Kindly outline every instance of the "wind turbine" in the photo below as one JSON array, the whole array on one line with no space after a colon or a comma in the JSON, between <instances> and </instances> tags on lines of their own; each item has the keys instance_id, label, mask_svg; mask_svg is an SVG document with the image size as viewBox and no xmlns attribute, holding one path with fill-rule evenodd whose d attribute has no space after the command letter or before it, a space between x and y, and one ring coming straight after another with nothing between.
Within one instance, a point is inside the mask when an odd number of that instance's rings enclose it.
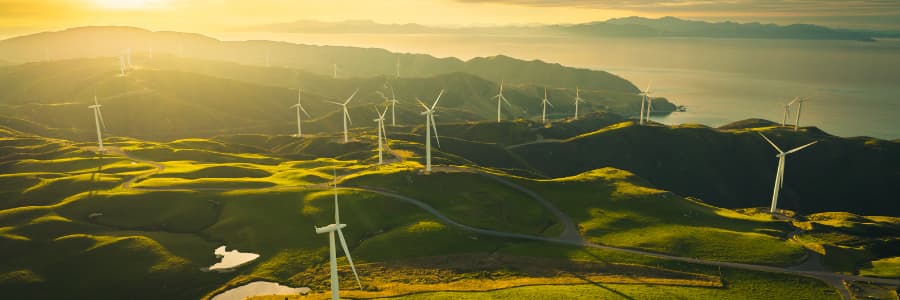
<instances>
[{"instance_id":1,"label":"wind turbine","mask_svg":"<svg viewBox=\"0 0 900 300\"><path fill-rule=\"evenodd\" d=\"M335 219L335 223L322 227L314 227L317 234L329 233L330 276L332 295L333 300L339 300L339 286L336 257L335 231L337 233L341 246L354 274L356 280L360 289L362 289L361 283L351 257L348 247L341 229L346 227L346 224L341 224L339 220L339 213L336 174L335 177L334 187Z\"/></svg>"},{"instance_id":2,"label":"wind turbine","mask_svg":"<svg viewBox=\"0 0 900 300\"><path fill-rule=\"evenodd\" d=\"M302 106L301 101L302 90L298 90L298 103L290 107L291 108L295 108L296 110L297 126L298 132L297 137L302 137L301 122L301 117L300 113L301 111L309 117L311 118L311 117L308 113Z\"/></svg>"},{"instance_id":3,"label":"wind turbine","mask_svg":"<svg viewBox=\"0 0 900 300\"><path fill-rule=\"evenodd\" d=\"M499 93L490 99L497 98L497 123L501 123L501 101L506 103L507 105L511 106L511 105L503 95L503 83L502 79L499 88Z\"/></svg>"},{"instance_id":4,"label":"wind turbine","mask_svg":"<svg viewBox=\"0 0 900 300\"><path fill-rule=\"evenodd\" d=\"M796 99L796 101L798 105L796 120L794 128L794 131L797 131L799 127L800 115L801 115L802 103L808 101L808 99L803 97L801 97Z\"/></svg>"},{"instance_id":5,"label":"wind turbine","mask_svg":"<svg viewBox=\"0 0 900 300\"><path fill-rule=\"evenodd\" d=\"M576 87L575 107L574 118L576 121L578 118L579 103L582 103L586 101L580 97L580 91L578 87Z\"/></svg>"},{"instance_id":6,"label":"wind turbine","mask_svg":"<svg viewBox=\"0 0 900 300\"><path fill-rule=\"evenodd\" d=\"M396 104L400 102L396 99L394 91L392 87L390 87L391 93L392 93L392 97L387 102L391 105L392 119L392 126L396 126L395 108Z\"/></svg>"},{"instance_id":7,"label":"wind turbine","mask_svg":"<svg viewBox=\"0 0 900 300\"><path fill-rule=\"evenodd\" d=\"M400 76L400 58L401 57L397 56L396 63L396 77L399 78Z\"/></svg>"},{"instance_id":8,"label":"wind turbine","mask_svg":"<svg viewBox=\"0 0 900 300\"><path fill-rule=\"evenodd\" d=\"M120 66L120 73L123 78L126 74L126 68L124 55L120 55L120 60L119 58Z\"/></svg>"},{"instance_id":9,"label":"wind turbine","mask_svg":"<svg viewBox=\"0 0 900 300\"><path fill-rule=\"evenodd\" d=\"M384 125L384 121L387 110L386 106L384 111L379 111L377 107L375 107L376 112L379 117L372 121L376 122L377 127L378 149L378 163L379 165L383 163L383 139L386 143L387 136L386 138L386 133Z\"/></svg>"},{"instance_id":10,"label":"wind turbine","mask_svg":"<svg viewBox=\"0 0 900 300\"><path fill-rule=\"evenodd\" d=\"M798 98L796 97L791 101L787 103L783 106L784 110L783 118L781 126L786 126L786 121L790 114L790 106L791 106L796 102Z\"/></svg>"},{"instance_id":11,"label":"wind turbine","mask_svg":"<svg viewBox=\"0 0 900 300\"><path fill-rule=\"evenodd\" d=\"M101 125L104 131L106 127L100 109L101 105L99 105L98 101L95 95L94 100L95 104L88 107L89 109L93 109L94 113L96 129L98 144L98 152L103 152L104 150L101 129Z\"/></svg>"},{"instance_id":12,"label":"wind turbine","mask_svg":"<svg viewBox=\"0 0 900 300\"><path fill-rule=\"evenodd\" d=\"M337 65L335 62L333 65L333 79L336 79L337 77Z\"/></svg>"},{"instance_id":13,"label":"wind turbine","mask_svg":"<svg viewBox=\"0 0 900 300\"><path fill-rule=\"evenodd\" d=\"M547 105L549 105L553 107L552 103L549 100L547 94L547 89L545 86L544 91L544 97L542 100L542 123L546 123L546 113Z\"/></svg>"},{"instance_id":14,"label":"wind turbine","mask_svg":"<svg viewBox=\"0 0 900 300\"><path fill-rule=\"evenodd\" d=\"M434 111L439 100L444 92L443 88L430 108L421 101L422 100L417 99L418 103L425 109L421 114L426 116L426 123L425 127L426 131L426 172L431 172L431 131L433 130L435 135L435 139L439 148L440 146L439 139L436 128L436 123L434 120Z\"/></svg>"},{"instance_id":15,"label":"wind turbine","mask_svg":"<svg viewBox=\"0 0 900 300\"><path fill-rule=\"evenodd\" d=\"M643 92L642 90L640 94L641 96L641 107L639 124L642 125L644 124L645 116L645 103L650 97L650 87L652 83L652 82L653 81L649 82L647 87Z\"/></svg>"},{"instance_id":16,"label":"wind turbine","mask_svg":"<svg viewBox=\"0 0 900 300\"><path fill-rule=\"evenodd\" d=\"M784 179L784 173L786 158L787 155L797 152L818 142L819 141L814 141L805 145L798 147L786 152L783 151L774 143L763 134L760 132L759 134L780 153L775 156L779 158L778 163L772 199L770 210L770 213L775 213L777 206L777 202L779 194L780 189L783 185Z\"/></svg>"},{"instance_id":17,"label":"wind turbine","mask_svg":"<svg viewBox=\"0 0 900 300\"><path fill-rule=\"evenodd\" d=\"M148 54L150 60L151 59L153 58L153 49L151 46L148 50Z\"/></svg>"},{"instance_id":18,"label":"wind turbine","mask_svg":"<svg viewBox=\"0 0 900 300\"><path fill-rule=\"evenodd\" d=\"M351 120L347 105L353 98L359 90L358 88L346 101L342 103L330 101L327 102L342 106L343 112L343 122L344 142L348 142L348 121L352 126L352 120Z\"/></svg>"}]
</instances>

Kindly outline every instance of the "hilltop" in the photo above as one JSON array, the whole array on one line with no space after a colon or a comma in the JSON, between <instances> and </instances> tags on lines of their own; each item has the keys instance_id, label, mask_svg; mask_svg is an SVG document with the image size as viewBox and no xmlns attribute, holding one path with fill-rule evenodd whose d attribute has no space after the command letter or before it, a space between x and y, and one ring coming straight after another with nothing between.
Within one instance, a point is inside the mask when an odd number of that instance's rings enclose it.
<instances>
[{"instance_id":1,"label":"hilltop","mask_svg":"<svg viewBox=\"0 0 900 300\"><path fill-rule=\"evenodd\" d=\"M298 70L241 65L233 63L187 59L166 55L158 55L153 58L135 55L133 61L137 68L124 77L120 76L116 58L75 59L0 67L0 118L5 126L21 131L62 138L90 139L93 135L93 120L84 109L97 96L103 107L109 134L113 135L158 140L211 136L230 133L276 133L289 134L295 132L295 113L288 107L297 101L297 88L302 89L301 101L312 117L303 116L306 133L328 133L341 129L340 107L324 101L342 101L360 89L350 106L353 127L371 128L375 105L381 106L393 91L401 103L395 107L398 124L418 124L422 122L416 97L430 103L442 88L446 91L440 103L440 122L469 122L495 119L496 103L490 100L499 88L496 83L465 73L451 73L423 78L393 78L383 77L335 79ZM540 118L540 99L543 95L543 86L505 84L505 94L511 105L504 104L503 119L525 118L530 119ZM580 106L582 111L606 110L628 115L637 114L640 100L638 94L584 89L580 95L588 101ZM556 105L548 111L551 118L567 118L573 109L574 90L569 88L549 88L549 96ZM673 111L675 106L662 98L656 98L658 111Z\"/></svg>"}]
</instances>

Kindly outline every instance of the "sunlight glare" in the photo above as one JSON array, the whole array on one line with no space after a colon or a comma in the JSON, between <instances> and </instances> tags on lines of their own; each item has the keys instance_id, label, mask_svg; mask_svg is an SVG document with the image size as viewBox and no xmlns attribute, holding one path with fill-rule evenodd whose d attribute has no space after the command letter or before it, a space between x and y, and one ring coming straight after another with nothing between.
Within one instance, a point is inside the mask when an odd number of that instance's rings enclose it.
<instances>
[{"instance_id":1,"label":"sunlight glare","mask_svg":"<svg viewBox=\"0 0 900 300\"><path fill-rule=\"evenodd\" d=\"M150 8L151 6L160 4L165 0L92 0L96 4L101 7L108 9L139 9Z\"/></svg>"}]
</instances>

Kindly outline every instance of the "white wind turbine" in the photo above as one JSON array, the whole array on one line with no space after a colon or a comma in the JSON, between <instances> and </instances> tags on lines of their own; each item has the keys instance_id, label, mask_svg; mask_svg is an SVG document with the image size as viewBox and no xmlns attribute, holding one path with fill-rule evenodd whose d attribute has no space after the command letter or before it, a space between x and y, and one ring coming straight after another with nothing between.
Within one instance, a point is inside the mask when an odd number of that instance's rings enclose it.
<instances>
[{"instance_id":1,"label":"white wind turbine","mask_svg":"<svg viewBox=\"0 0 900 300\"><path fill-rule=\"evenodd\" d=\"M352 120L351 120L347 105L353 98L359 90L358 88L346 101L342 103L330 101L327 102L342 106L343 114L343 123L344 143L348 142L348 121L352 126Z\"/></svg>"},{"instance_id":2,"label":"white wind turbine","mask_svg":"<svg viewBox=\"0 0 900 300\"><path fill-rule=\"evenodd\" d=\"M647 84L648 85L646 89L640 93L641 97L641 107L639 123L641 125L643 125L645 121L645 104L648 100L650 97L650 87L652 83L652 81ZM646 117L649 118L649 116Z\"/></svg>"},{"instance_id":3,"label":"white wind turbine","mask_svg":"<svg viewBox=\"0 0 900 300\"><path fill-rule=\"evenodd\" d=\"M545 86L544 91L544 97L542 100L542 123L546 123L546 113L547 105L549 105L553 107L552 103L549 100L547 94L547 89Z\"/></svg>"},{"instance_id":4,"label":"white wind turbine","mask_svg":"<svg viewBox=\"0 0 900 300\"><path fill-rule=\"evenodd\" d=\"M587 102L584 99L580 98L580 90L577 86L576 88L576 95L574 103L575 107L574 118L576 120L578 119L579 103L582 103Z\"/></svg>"},{"instance_id":5,"label":"white wind turbine","mask_svg":"<svg viewBox=\"0 0 900 300\"><path fill-rule=\"evenodd\" d=\"M301 101L302 90L298 90L298 103L290 107L291 108L295 108L296 110L297 128L298 130L297 137L302 137L301 122L301 114L300 116L301 110L306 116L311 118L311 117L308 113L302 106Z\"/></svg>"},{"instance_id":6,"label":"white wind turbine","mask_svg":"<svg viewBox=\"0 0 900 300\"><path fill-rule=\"evenodd\" d=\"M794 128L794 131L797 131L799 127L799 124L803 101L804 102L808 101L808 99L804 97L801 97L796 99L796 101L798 105L796 120Z\"/></svg>"},{"instance_id":7,"label":"white wind turbine","mask_svg":"<svg viewBox=\"0 0 900 300\"><path fill-rule=\"evenodd\" d=\"M150 60L151 59L153 58L153 49L151 46L148 50L148 54Z\"/></svg>"},{"instance_id":8,"label":"white wind turbine","mask_svg":"<svg viewBox=\"0 0 900 300\"><path fill-rule=\"evenodd\" d=\"M336 174L335 177L334 187L335 219L335 223L322 227L314 227L317 234L329 233L329 238L330 272L330 276L332 295L333 300L339 300L339 284L336 258L336 252L335 233L336 231L345 255L350 265L360 289L362 289L361 283L351 257L348 247L341 229L346 227L348 225L340 223L339 214Z\"/></svg>"},{"instance_id":9,"label":"white wind turbine","mask_svg":"<svg viewBox=\"0 0 900 300\"><path fill-rule=\"evenodd\" d=\"M386 143L387 138L384 123L385 116L387 111L387 106L384 111L379 111L377 107L375 107L376 112L379 117L372 121L376 122L377 128L378 150L378 163L379 165L383 163L383 141Z\"/></svg>"},{"instance_id":10,"label":"white wind turbine","mask_svg":"<svg viewBox=\"0 0 900 300\"><path fill-rule=\"evenodd\" d=\"M790 107L796 102L798 98L796 97L789 102L785 104L784 104L783 108L784 110L782 124L780 125L785 126L786 126L786 122L789 117L790 113Z\"/></svg>"},{"instance_id":11,"label":"white wind turbine","mask_svg":"<svg viewBox=\"0 0 900 300\"><path fill-rule=\"evenodd\" d=\"M400 76L400 58L401 57L397 56L396 63L396 77L399 78Z\"/></svg>"},{"instance_id":12,"label":"white wind turbine","mask_svg":"<svg viewBox=\"0 0 900 300\"><path fill-rule=\"evenodd\" d=\"M777 203L780 189L783 185L784 179L784 173L786 158L787 155L797 152L818 142L819 141L814 141L805 145L798 147L786 152L782 151L779 147L764 135L760 132L759 134L780 153L775 156L779 158L778 163L772 199L770 210L770 213L775 213L777 207Z\"/></svg>"},{"instance_id":13,"label":"white wind turbine","mask_svg":"<svg viewBox=\"0 0 900 300\"><path fill-rule=\"evenodd\" d=\"M499 88L499 93L490 99L498 98L497 99L497 123L501 123L501 101L506 103L507 105L511 106L511 105L504 96L503 93L503 82L502 79Z\"/></svg>"},{"instance_id":14,"label":"white wind turbine","mask_svg":"<svg viewBox=\"0 0 900 300\"><path fill-rule=\"evenodd\" d=\"M394 91L392 87L390 87L391 93L392 93L392 97L387 102L391 105L392 119L392 126L396 126L395 106L400 102L396 99Z\"/></svg>"},{"instance_id":15,"label":"white wind turbine","mask_svg":"<svg viewBox=\"0 0 900 300\"><path fill-rule=\"evenodd\" d=\"M93 109L94 113L96 129L97 138L98 142L98 152L102 152L105 150L103 146L103 142L101 130L101 125L104 130L106 127L100 109L101 105L99 105L98 101L95 95L94 100L95 104L88 107L89 109Z\"/></svg>"},{"instance_id":16,"label":"white wind turbine","mask_svg":"<svg viewBox=\"0 0 900 300\"><path fill-rule=\"evenodd\" d=\"M338 68L336 63L334 63L333 66L333 79L336 79L337 77L337 72Z\"/></svg>"},{"instance_id":17,"label":"white wind turbine","mask_svg":"<svg viewBox=\"0 0 900 300\"><path fill-rule=\"evenodd\" d=\"M434 120L434 111L439 100L444 92L443 88L430 108L421 101L422 100L417 99L418 103L425 109L421 114L426 116L426 123L425 127L426 133L426 172L431 172L431 133L433 129L435 135L435 139L439 148L440 146L439 139L436 128L436 123Z\"/></svg>"},{"instance_id":18,"label":"white wind turbine","mask_svg":"<svg viewBox=\"0 0 900 300\"><path fill-rule=\"evenodd\" d=\"M126 77L126 68L125 59L124 55L120 55L120 60L119 58L120 66L120 75L124 77L125 75Z\"/></svg>"}]
</instances>

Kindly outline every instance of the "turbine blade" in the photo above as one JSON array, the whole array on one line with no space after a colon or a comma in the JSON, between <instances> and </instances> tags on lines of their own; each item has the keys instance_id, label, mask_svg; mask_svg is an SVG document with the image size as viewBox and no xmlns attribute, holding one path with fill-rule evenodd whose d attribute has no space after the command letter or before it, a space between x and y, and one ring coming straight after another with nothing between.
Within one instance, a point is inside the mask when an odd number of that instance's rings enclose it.
<instances>
[{"instance_id":1,"label":"turbine blade","mask_svg":"<svg viewBox=\"0 0 900 300\"><path fill-rule=\"evenodd\" d=\"M352 120L350 115L349 110L348 108L344 107L344 112L345 116L347 119L349 124L352 125Z\"/></svg>"},{"instance_id":2,"label":"turbine blade","mask_svg":"<svg viewBox=\"0 0 900 300\"><path fill-rule=\"evenodd\" d=\"M97 107L97 112L101 125L104 130L106 130L106 127L104 119L103 119L101 110L98 108Z\"/></svg>"},{"instance_id":3,"label":"turbine blade","mask_svg":"<svg viewBox=\"0 0 900 300\"><path fill-rule=\"evenodd\" d=\"M771 145L780 153L784 153L779 147L763 134L764 133L758 132L760 135L761 136Z\"/></svg>"},{"instance_id":4,"label":"turbine blade","mask_svg":"<svg viewBox=\"0 0 900 300\"><path fill-rule=\"evenodd\" d=\"M431 108L433 110L436 106L444 92L444 89L442 89L436 99Z\"/></svg>"},{"instance_id":5,"label":"turbine blade","mask_svg":"<svg viewBox=\"0 0 900 300\"><path fill-rule=\"evenodd\" d=\"M649 80L647 87L644 91L644 93L648 93L650 92L650 88L652 83L652 79L650 82Z\"/></svg>"},{"instance_id":6,"label":"turbine blade","mask_svg":"<svg viewBox=\"0 0 900 300\"><path fill-rule=\"evenodd\" d=\"M432 127L435 137L436 143L438 148L440 148L440 145L438 133L436 127L436 123L434 119L434 115L433 114L429 114L429 118L431 119L431 123Z\"/></svg>"},{"instance_id":7,"label":"turbine blade","mask_svg":"<svg viewBox=\"0 0 900 300\"><path fill-rule=\"evenodd\" d=\"M508 106L512 106L510 102L503 96L502 95L500 96L501 98Z\"/></svg>"},{"instance_id":8,"label":"turbine blade","mask_svg":"<svg viewBox=\"0 0 900 300\"><path fill-rule=\"evenodd\" d=\"M356 89L352 95L343 103L345 105L349 103L357 93L358 93L359 89Z\"/></svg>"},{"instance_id":9,"label":"turbine blade","mask_svg":"<svg viewBox=\"0 0 900 300\"><path fill-rule=\"evenodd\" d=\"M786 162L786 157L782 157L779 161L778 171L780 176L779 179L779 187L783 189L784 177L784 173Z\"/></svg>"},{"instance_id":10,"label":"turbine blade","mask_svg":"<svg viewBox=\"0 0 900 300\"><path fill-rule=\"evenodd\" d=\"M298 104L297 106L307 117L311 118L311 117L308 113L302 106L303 105Z\"/></svg>"},{"instance_id":11,"label":"turbine blade","mask_svg":"<svg viewBox=\"0 0 900 300\"><path fill-rule=\"evenodd\" d=\"M422 101L418 98L416 98L416 100L424 109L429 110L429 107Z\"/></svg>"},{"instance_id":12,"label":"turbine blade","mask_svg":"<svg viewBox=\"0 0 900 300\"><path fill-rule=\"evenodd\" d=\"M338 105L344 105L344 104L332 101L329 101L325 100L325 102L326 102Z\"/></svg>"},{"instance_id":13,"label":"turbine blade","mask_svg":"<svg viewBox=\"0 0 900 300\"><path fill-rule=\"evenodd\" d=\"M819 141L814 141L812 142L807 144L793 149L785 153L785 154L789 154L797 152L818 142Z\"/></svg>"},{"instance_id":14,"label":"turbine blade","mask_svg":"<svg viewBox=\"0 0 900 300\"><path fill-rule=\"evenodd\" d=\"M383 139L386 141L387 140L386 129L385 131L384 121L382 120L379 124L381 128L382 134Z\"/></svg>"},{"instance_id":15,"label":"turbine blade","mask_svg":"<svg viewBox=\"0 0 900 300\"><path fill-rule=\"evenodd\" d=\"M337 230L340 243L341 245L353 272L354 275L360 289L362 289L361 283L359 279L358 274L354 265L346 242L343 234L342 233L341 228Z\"/></svg>"}]
</instances>

